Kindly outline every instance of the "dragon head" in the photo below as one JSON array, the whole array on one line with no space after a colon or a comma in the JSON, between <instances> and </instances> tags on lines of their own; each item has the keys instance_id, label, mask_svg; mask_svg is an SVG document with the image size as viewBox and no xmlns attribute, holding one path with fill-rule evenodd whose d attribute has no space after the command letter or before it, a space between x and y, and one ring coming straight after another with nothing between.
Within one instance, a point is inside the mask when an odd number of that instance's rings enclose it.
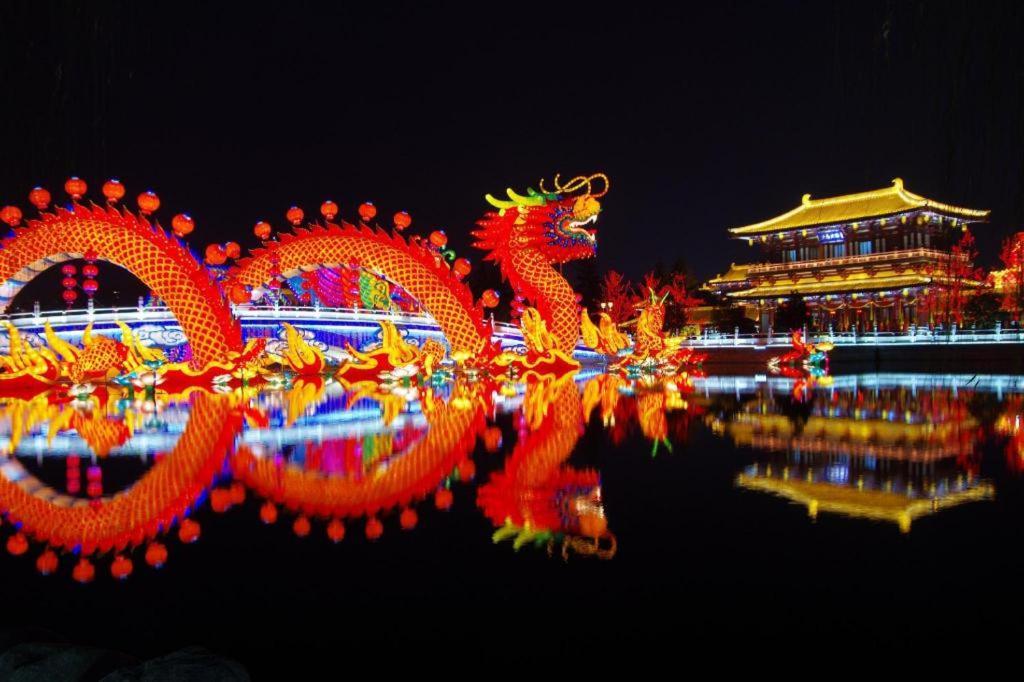
<instances>
[{"instance_id":1,"label":"dragon head","mask_svg":"<svg viewBox=\"0 0 1024 682\"><path fill-rule=\"evenodd\" d=\"M542 179L539 191L529 187L525 196L511 189L507 189L508 200L486 195L487 203L499 210L489 213L480 223L481 229L474 233L480 240L475 246L491 251L496 259L516 248L533 248L541 252L549 263L560 263L592 257L596 254L597 236L594 227L601 210L600 198L608 191L608 179L603 173L590 176L580 176L561 184L559 175L555 176L553 189L548 191ZM599 192L595 191L597 181L603 182Z\"/></svg>"}]
</instances>

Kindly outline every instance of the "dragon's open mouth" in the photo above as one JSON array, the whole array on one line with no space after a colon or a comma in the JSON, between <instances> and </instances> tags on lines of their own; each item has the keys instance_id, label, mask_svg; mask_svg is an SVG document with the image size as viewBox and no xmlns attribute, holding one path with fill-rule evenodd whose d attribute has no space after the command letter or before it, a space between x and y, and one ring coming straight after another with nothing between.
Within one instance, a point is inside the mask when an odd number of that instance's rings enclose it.
<instances>
[{"instance_id":1,"label":"dragon's open mouth","mask_svg":"<svg viewBox=\"0 0 1024 682\"><path fill-rule=\"evenodd\" d=\"M586 229L584 226L596 223L598 216L596 213L583 220L575 220L567 222L564 226L564 231L568 234L575 234L583 237L588 241L593 242L597 241L595 231Z\"/></svg>"}]
</instances>

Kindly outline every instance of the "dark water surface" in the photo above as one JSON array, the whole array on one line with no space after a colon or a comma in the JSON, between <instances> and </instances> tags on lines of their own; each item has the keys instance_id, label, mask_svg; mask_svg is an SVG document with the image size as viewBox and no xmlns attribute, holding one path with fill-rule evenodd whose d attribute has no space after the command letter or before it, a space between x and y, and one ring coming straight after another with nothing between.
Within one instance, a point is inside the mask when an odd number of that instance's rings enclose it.
<instances>
[{"instance_id":1,"label":"dark water surface","mask_svg":"<svg viewBox=\"0 0 1024 682\"><path fill-rule=\"evenodd\" d=\"M30 544L22 556L0 555L0 604L6 641L64 641L150 659L193 644L241 662L252 674L316 668L381 653L394 664L415 653L428 669L476 654L512 657L552 655L593 661L638 649L667 651L711 641L784 650L796 644L815 648L995 641L1021 633L1021 522L1024 517L1024 376L892 375L838 376L810 382L767 377L710 377L649 384L596 374L555 385L495 387L354 399L336 386L316 385L243 396L192 395L149 406L99 394L76 405L8 400L2 407L4 542L23 524ZM57 549L60 564L52 576L39 576L35 561L51 539L42 532L48 507L94 511L141 490L167 500L167 486L180 486L181 505L140 505L123 521L132 574L121 582L111 577L112 551L92 554L96 579L85 585L73 580L76 552ZM145 563L145 546L154 540L167 546L167 563L157 571ZM180 518L183 511L202 528L196 543L182 543ZM89 508L89 467L99 467L103 488ZM344 523L345 538L335 544L327 536L331 518ZM275 501L276 523L260 521L269 500ZM173 458L192 463L192 470L170 472ZM311 521L307 538L296 534L298 517ZM198 414L220 416L199 428ZM494 539L508 518L507 539ZM145 489L159 475L163 487Z\"/></svg>"}]
</instances>

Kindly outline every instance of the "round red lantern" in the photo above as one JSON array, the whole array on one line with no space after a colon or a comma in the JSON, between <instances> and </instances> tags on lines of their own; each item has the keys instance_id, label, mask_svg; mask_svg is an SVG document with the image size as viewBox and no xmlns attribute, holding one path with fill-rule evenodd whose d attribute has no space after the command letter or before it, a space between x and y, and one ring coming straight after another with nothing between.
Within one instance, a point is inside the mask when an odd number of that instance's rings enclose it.
<instances>
[{"instance_id":1,"label":"round red lantern","mask_svg":"<svg viewBox=\"0 0 1024 682\"><path fill-rule=\"evenodd\" d=\"M91 582L95 576L95 569L91 561L85 558L81 558L72 571L72 578L78 582L83 584Z\"/></svg>"},{"instance_id":2,"label":"round red lantern","mask_svg":"<svg viewBox=\"0 0 1024 682\"><path fill-rule=\"evenodd\" d=\"M22 219L22 211L17 206L9 205L0 209L0 219L9 226L13 228L19 225Z\"/></svg>"},{"instance_id":3,"label":"round red lantern","mask_svg":"<svg viewBox=\"0 0 1024 682\"><path fill-rule=\"evenodd\" d=\"M72 197L73 200L78 200L87 192L87 183L74 175L65 182L64 188L67 194Z\"/></svg>"},{"instance_id":4,"label":"round red lantern","mask_svg":"<svg viewBox=\"0 0 1024 682\"><path fill-rule=\"evenodd\" d=\"M151 190L141 193L137 198L137 202L140 210L143 215L148 215L159 209L160 205L160 200L157 194Z\"/></svg>"},{"instance_id":5,"label":"round red lantern","mask_svg":"<svg viewBox=\"0 0 1024 682\"><path fill-rule=\"evenodd\" d=\"M42 187L34 187L29 194L29 200L32 205L41 211L47 208L51 200L51 195L49 191Z\"/></svg>"},{"instance_id":6,"label":"round red lantern","mask_svg":"<svg viewBox=\"0 0 1024 682\"><path fill-rule=\"evenodd\" d=\"M113 204L125 196L126 190L123 184L118 179L110 179L102 186L102 192L108 203Z\"/></svg>"},{"instance_id":7,"label":"round red lantern","mask_svg":"<svg viewBox=\"0 0 1024 682\"><path fill-rule=\"evenodd\" d=\"M147 548L145 554L145 560L147 564L154 568L160 569L166 562L168 555L167 548L162 544L158 542L152 542Z\"/></svg>"},{"instance_id":8,"label":"round red lantern","mask_svg":"<svg viewBox=\"0 0 1024 682\"><path fill-rule=\"evenodd\" d=\"M334 202L330 200L326 200L321 204L320 211L323 217L328 221L332 221L337 215L339 211L338 205Z\"/></svg>"},{"instance_id":9,"label":"round red lantern","mask_svg":"<svg viewBox=\"0 0 1024 682\"><path fill-rule=\"evenodd\" d=\"M260 221L255 226L253 230L258 239L265 240L271 235L272 227L270 224L264 221Z\"/></svg>"},{"instance_id":10,"label":"round red lantern","mask_svg":"<svg viewBox=\"0 0 1024 682\"><path fill-rule=\"evenodd\" d=\"M364 202L358 207L358 212L363 222L367 222L375 217L377 213L376 207L370 202Z\"/></svg>"},{"instance_id":11,"label":"round red lantern","mask_svg":"<svg viewBox=\"0 0 1024 682\"><path fill-rule=\"evenodd\" d=\"M82 289L90 296L94 294L98 289L98 283L93 279L86 279L82 284Z\"/></svg>"},{"instance_id":12,"label":"round red lantern","mask_svg":"<svg viewBox=\"0 0 1024 682\"><path fill-rule=\"evenodd\" d=\"M133 563L129 558L120 554L113 559L110 570L112 577L118 580L124 580L133 572Z\"/></svg>"},{"instance_id":13,"label":"round red lantern","mask_svg":"<svg viewBox=\"0 0 1024 682\"><path fill-rule=\"evenodd\" d=\"M457 465L459 480L465 482L472 480L475 476L476 471L475 464L472 459L465 459Z\"/></svg>"},{"instance_id":14,"label":"round red lantern","mask_svg":"<svg viewBox=\"0 0 1024 682\"><path fill-rule=\"evenodd\" d=\"M343 522L339 519L335 518L328 523L326 530L328 538L333 542L337 543L343 540L345 536L345 527Z\"/></svg>"},{"instance_id":15,"label":"round red lantern","mask_svg":"<svg viewBox=\"0 0 1024 682\"><path fill-rule=\"evenodd\" d=\"M226 261L227 257L225 249L222 245L216 244L209 244L205 251L205 259L207 264L215 266L223 265Z\"/></svg>"},{"instance_id":16,"label":"round red lantern","mask_svg":"<svg viewBox=\"0 0 1024 682\"><path fill-rule=\"evenodd\" d=\"M412 219L409 213L405 211L402 211L395 213L393 217L395 228L402 232L411 225Z\"/></svg>"},{"instance_id":17,"label":"round red lantern","mask_svg":"<svg viewBox=\"0 0 1024 682\"><path fill-rule=\"evenodd\" d=\"M187 214L181 213L174 216L172 220L172 229L175 235L182 238L193 232L195 224L194 220Z\"/></svg>"},{"instance_id":18,"label":"round red lantern","mask_svg":"<svg viewBox=\"0 0 1024 682\"><path fill-rule=\"evenodd\" d=\"M63 288L69 289L74 289L77 285L77 280L72 277L66 277L61 282Z\"/></svg>"},{"instance_id":19,"label":"round red lantern","mask_svg":"<svg viewBox=\"0 0 1024 682\"><path fill-rule=\"evenodd\" d=\"M276 522L278 515L278 511L273 502L267 501L260 507L260 515L261 521L265 524L272 524Z\"/></svg>"},{"instance_id":20,"label":"round red lantern","mask_svg":"<svg viewBox=\"0 0 1024 682\"><path fill-rule=\"evenodd\" d=\"M39 573L44 576L48 576L55 572L58 566L58 558L56 554L53 550L47 549L37 557L36 564L36 568Z\"/></svg>"},{"instance_id":21,"label":"round red lantern","mask_svg":"<svg viewBox=\"0 0 1024 682\"><path fill-rule=\"evenodd\" d=\"M222 513L228 510L232 504L229 491L225 488L216 488L210 492L210 504L214 512L218 513Z\"/></svg>"},{"instance_id":22,"label":"round red lantern","mask_svg":"<svg viewBox=\"0 0 1024 682\"><path fill-rule=\"evenodd\" d=\"M6 544L7 550L12 556L19 556L24 554L28 548L28 541L24 534L19 532L9 537Z\"/></svg>"},{"instance_id":23,"label":"round red lantern","mask_svg":"<svg viewBox=\"0 0 1024 682\"><path fill-rule=\"evenodd\" d=\"M240 504L244 502L246 497L245 488L241 483L236 481L237 482L232 483L229 488L232 504Z\"/></svg>"},{"instance_id":24,"label":"round red lantern","mask_svg":"<svg viewBox=\"0 0 1024 682\"><path fill-rule=\"evenodd\" d=\"M309 535L311 528L311 524L308 518L304 516L300 516L295 519L292 526L293 531L297 537L304 538Z\"/></svg>"},{"instance_id":25,"label":"round red lantern","mask_svg":"<svg viewBox=\"0 0 1024 682\"><path fill-rule=\"evenodd\" d=\"M487 308L493 308L497 306L500 300L500 295L495 289L488 289L483 292L480 300L482 305Z\"/></svg>"},{"instance_id":26,"label":"round red lantern","mask_svg":"<svg viewBox=\"0 0 1024 682\"><path fill-rule=\"evenodd\" d=\"M82 267L82 274L87 277L93 278L98 275L98 267L92 263L88 263Z\"/></svg>"},{"instance_id":27,"label":"round red lantern","mask_svg":"<svg viewBox=\"0 0 1024 682\"><path fill-rule=\"evenodd\" d=\"M461 279L470 273L472 269L472 266L469 260L465 258L459 258L454 261L452 268L457 278Z\"/></svg>"},{"instance_id":28,"label":"round red lantern","mask_svg":"<svg viewBox=\"0 0 1024 682\"><path fill-rule=\"evenodd\" d=\"M286 213L286 218L293 226L299 226L302 222L304 218L304 211L300 208L296 206L292 206Z\"/></svg>"},{"instance_id":29,"label":"round red lantern","mask_svg":"<svg viewBox=\"0 0 1024 682\"><path fill-rule=\"evenodd\" d=\"M403 530L412 530L417 524L418 520L418 516L415 510L410 508L405 508L400 515L400 525Z\"/></svg>"},{"instance_id":30,"label":"round red lantern","mask_svg":"<svg viewBox=\"0 0 1024 682\"><path fill-rule=\"evenodd\" d=\"M68 263L61 266L61 272L66 276L74 276L77 272L77 267L73 264Z\"/></svg>"},{"instance_id":31,"label":"round red lantern","mask_svg":"<svg viewBox=\"0 0 1024 682\"><path fill-rule=\"evenodd\" d=\"M440 510L446 510L450 509L453 503L453 495L450 489L442 488L435 493L435 506Z\"/></svg>"},{"instance_id":32,"label":"round red lantern","mask_svg":"<svg viewBox=\"0 0 1024 682\"><path fill-rule=\"evenodd\" d=\"M236 283L231 286L229 290L229 298L231 302L240 305L246 304L251 302L251 297L249 292L244 285Z\"/></svg>"},{"instance_id":33,"label":"round red lantern","mask_svg":"<svg viewBox=\"0 0 1024 682\"><path fill-rule=\"evenodd\" d=\"M190 544L195 542L200 538L201 528L199 523L191 519L186 518L181 523L178 534L179 538L183 543Z\"/></svg>"},{"instance_id":34,"label":"round red lantern","mask_svg":"<svg viewBox=\"0 0 1024 682\"><path fill-rule=\"evenodd\" d=\"M379 539L383 533L383 524L377 517L371 517L367 519L365 530L366 538L372 541Z\"/></svg>"},{"instance_id":35,"label":"round red lantern","mask_svg":"<svg viewBox=\"0 0 1024 682\"><path fill-rule=\"evenodd\" d=\"M66 289L62 294L63 300L70 305L77 299L77 292L72 289Z\"/></svg>"},{"instance_id":36,"label":"round red lantern","mask_svg":"<svg viewBox=\"0 0 1024 682\"><path fill-rule=\"evenodd\" d=\"M437 248L440 249L444 248L447 244L448 238L443 230L435 230L430 234L429 239L430 243Z\"/></svg>"},{"instance_id":37,"label":"round red lantern","mask_svg":"<svg viewBox=\"0 0 1024 682\"><path fill-rule=\"evenodd\" d=\"M233 259L237 259L240 255L240 244L233 242L228 242L225 246L225 253L227 257Z\"/></svg>"}]
</instances>

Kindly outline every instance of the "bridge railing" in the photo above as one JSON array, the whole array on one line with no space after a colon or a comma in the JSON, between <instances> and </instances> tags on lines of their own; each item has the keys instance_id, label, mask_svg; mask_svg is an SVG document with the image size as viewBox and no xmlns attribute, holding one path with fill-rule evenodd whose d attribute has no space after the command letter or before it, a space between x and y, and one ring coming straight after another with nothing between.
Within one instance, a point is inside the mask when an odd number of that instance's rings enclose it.
<instances>
[{"instance_id":1,"label":"bridge railing","mask_svg":"<svg viewBox=\"0 0 1024 682\"><path fill-rule=\"evenodd\" d=\"M813 343L829 342L837 346L940 344L997 344L1004 343L1015 344L1024 343L1024 330L1020 327L1004 328L999 325L991 328L959 327L955 324L944 328L912 327L905 331L891 332L871 329L865 332L849 331L804 331L804 339ZM778 347L791 345L789 333L770 331L764 334L740 334L737 330L730 334L706 330L701 335L692 337L686 341L688 346L717 348L726 347Z\"/></svg>"}]
</instances>

